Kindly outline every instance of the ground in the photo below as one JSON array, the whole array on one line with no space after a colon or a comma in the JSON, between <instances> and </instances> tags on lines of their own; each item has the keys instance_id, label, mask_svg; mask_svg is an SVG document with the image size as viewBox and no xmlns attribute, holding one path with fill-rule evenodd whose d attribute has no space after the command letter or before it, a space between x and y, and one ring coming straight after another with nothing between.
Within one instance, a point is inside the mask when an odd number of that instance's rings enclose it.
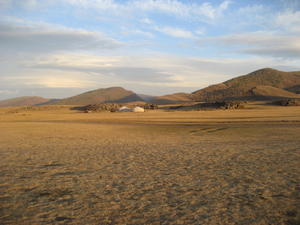
<instances>
[{"instance_id":1,"label":"ground","mask_svg":"<svg viewBox=\"0 0 300 225\"><path fill-rule=\"evenodd\" d=\"M213 225L224 224L295 225L300 223L300 107L288 107L253 104L245 109L183 112L151 111L144 113L82 113L62 106L37 110L18 110L6 108L0 109L0 224L140 224L198 224Z\"/></svg>"}]
</instances>

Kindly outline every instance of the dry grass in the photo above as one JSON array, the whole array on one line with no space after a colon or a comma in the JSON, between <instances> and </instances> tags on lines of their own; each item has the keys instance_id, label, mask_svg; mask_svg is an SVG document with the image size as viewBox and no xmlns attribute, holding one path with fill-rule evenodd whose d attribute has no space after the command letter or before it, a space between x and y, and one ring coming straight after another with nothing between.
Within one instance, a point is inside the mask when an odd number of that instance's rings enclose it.
<instances>
[{"instance_id":1,"label":"dry grass","mask_svg":"<svg viewBox=\"0 0 300 225\"><path fill-rule=\"evenodd\" d=\"M7 113L10 109L0 109L0 168L0 224L215 224L286 224L290 225L299 224L300 162L300 107L287 107L256 105L250 105L249 109L232 111L172 112L153 111L139 114L129 113L95 113L87 114L71 111L66 108L28 111L22 110L17 113Z\"/></svg>"}]
</instances>

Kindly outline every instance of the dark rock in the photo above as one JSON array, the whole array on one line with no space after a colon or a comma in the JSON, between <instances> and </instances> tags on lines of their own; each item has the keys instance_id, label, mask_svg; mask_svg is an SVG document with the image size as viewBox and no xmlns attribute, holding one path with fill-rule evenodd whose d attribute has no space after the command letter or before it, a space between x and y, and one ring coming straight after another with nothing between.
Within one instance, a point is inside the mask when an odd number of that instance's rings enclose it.
<instances>
[{"instance_id":1,"label":"dark rock","mask_svg":"<svg viewBox=\"0 0 300 225\"><path fill-rule=\"evenodd\" d=\"M85 112L86 113L96 112L100 112L105 111L114 112L118 111L119 108L123 106L122 105L114 103L102 103L98 104L94 104L83 106L84 107L77 108L77 110L81 110Z\"/></svg>"},{"instance_id":2,"label":"dark rock","mask_svg":"<svg viewBox=\"0 0 300 225\"><path fill-rule=\"evenodd\" d=\"M275 104L283 106L300 106L300 99L284 99L286 100L282 100L275 102Z\"/></svg>"},{"instance_id":3,"label":"dark rock","mask_svg":"<svg viewBox=\"0 0 300 225\"><path fill-rule=\"evenodd\" d=\"M57 221L63 221L68 220L72 220L72 218L61 216L59 216L54 219Z\"/></svg>"},{"instance_id":4,"label":"dark rock","mask_svg":"<svg viewBox=\"0 0 300 225\"><path fill-rule=\"evenodd\" d=\"M191 105L183 105L173 106L169 107L169 109L174 110L181 110L185 111L194 110L205 110L224 109L243 109L245 106L246 102L242 101L220 101L216 102L212 102L202 103Z\"/></svg>"},{"instance_id":5,"label":"dark rock","mask_svg":"<svg viewBox=\"0 0 300 225\"><path fill-rule=\"evenodd\" d=\"M144 109L148 109L153 110L158 109L158 105L154 104L148 104L148 103L144 105Z\"/></svg>"},{"instance_id":6,"label":"dark rock","mask_svg":"<svg viewBox=\"0 0 300 225\"><path fill-rule=\"evenodd\" d=\"M217 108L226 109L241 109L245 107L245 102L241 101L224 101L222 102L215 102L215 104Z\"/></svg>"}]
</instances>

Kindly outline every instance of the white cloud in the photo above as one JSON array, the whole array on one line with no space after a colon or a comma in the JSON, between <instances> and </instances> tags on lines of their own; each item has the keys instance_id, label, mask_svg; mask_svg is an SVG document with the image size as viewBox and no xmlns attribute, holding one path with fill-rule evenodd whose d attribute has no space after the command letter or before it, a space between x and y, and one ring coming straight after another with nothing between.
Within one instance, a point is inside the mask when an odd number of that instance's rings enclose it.
<instances>
[{"instance_id":1,"label":"white cloud","mask_svg":"<svg viewBox=\"0 0 300 225\"><path fill-rule=\"evenodd\" d=\"M176 0L150 0L138 1L136 0L129 4L136 8L140 10L149 11L159 11L165 13L171 14L177 16L199 19L201 20L201 17L205 17L207 19L214 19L219 16L227 9L231 2L227 0L223 1L220 5L214 6L207 2L201 3L203 4L197 3L186 3Z\"/></svg>"},{"instance_id":2,"label":"white cloud","mask_svg":"<svg viewBox=\"0 0 300 225\"><path fill-rule=\"evenodd\" d=\"M28 86L34 87L51 88L83 88L92 87L94 86L92 82L85 79L77 79L72 73L72 76L66 77L66 73L63 74L63 77L62 75L58 73L59 74L48 74L45 76L29 76L13 77L12 81L15 79L25 87Z\"/></svg>"},{"instance_id":3,"label":"white cloud","mask_svg":"<svg viewBox=\"0 0 300 225\"><path fill-rule=\"evenodd\" d=\"M144 31L139 29L135 29L131 30L130 28L123 29L126 30L122 32L122 34L127 35L132 35L143 36L149 38L154 38L154 34L148 31Z\"/></svg>"},{"instance_id":4,"label":"white cloud","mask_svg":"<svg viewBox=\"0 0 300 225\"><path fill-rule=\"evenodd\" d=\"M187 30L175 27L154 27L155 30L170 36L180 38L194 38L194 37L193 33Z\"/></svg>"},{"instance_id":5,"label":"white cloud","mask_svg":"<svg viewBox=\"0 0 300 225\"><path fill-rule=\"evenodd\" d=\"M81 10L86 10L90 9L97 10L98 14L102 14L106 12L120 16L129 16L133 14L137 14L141 13L150 12L161 13L179 17L187 18L196 20L209 21L213 20L222 15L225 10L227 10L231 2L230 0L223 0L219 5L214 5L208 2L201 3L193 2L187 2L176 0L130 0L126 1L106 0L47 0L43 1L31 0L10 0L11 5L17 6L16 5L27 8L37 7L53 6L61 4L68 4L76 7Z\"/></svg>"},{"instance_id":6,"label":"white cloud","mask_svg":"<svg viewBox=\"0 0 300 225\"><path fill-rule=\"evenodd\" d=\"M28 10L31 10L43 5L44 4L48 1L44 1L42 5L40 1L39 3L39 0L21 0L23 1L17 0L0 0L0 9L1 11L1 7L8 8L17 7L21 7Z\"/></svg>"},{"instance_id":7,"label":"white cloud","mask_svg":"<svg viewBox=\"0 0 300 225\"><path fill-rule=\"evenodd\" d=\"M148 18L143 18L139 21L142 23L150 25L154 23L153 21Z\"/></svg>"},{"instance_id":8,"label":"white cloud","mask_svg":"<svg viewBox=\"0 0 300 225\"><path fill-rule=\"evenodd\" d=\"M0 94L5 96L6 95L11 95L16 94L19 92L16 90L8 90L2 89L4 90L0 90Z\"/></svg>"},{"instance_id":9,"label":"white cloud","mask_svg":"<svg viewBox=\"0 0 300 225\"><path fill-rule=\"evenodd\" d=\"M25 66L30 69L46 70L65 71L69 72L73 71L78 72L89 74L93 74L96 76L105 77L109 79L115 79L121 81L129 81L155 83L164 83L173 82L174 73L168 73L165 69L158 66L149 66L145 64L146 58L143 58L144 60L137 59L132 57L118 57L96 56L85 54L59 54L42 58L44 59L38 58L35 60L29 60L24 62Z\"/></svg>"},{"instance_id":10,"label":"white cloud","mask_svg":"<svg viewBox=\"0 0 300 225\"><path fill-rule=\"evenodd\" d=\"M240 15L249 16L247 15L251 16L263 13L267 11L266 7L264 5L260 5L254 4L256 5L250 5L243 7L238 10L238 12Z\"/></svg>"},{"instance_id":11,"label":"white cloud","mask_svg":"<svg viewBox=\"0 0 300 225\"><path fill-rule=\"evenodd\" d=\"M295 11L297 12L291 11L286 11L278 13L278 15L275 20L276 25L280 27L282 29L286 31L295 32L299 32L300 34L300 11Z\"/></svg>"},{"instance_id":12,"label":"white cloud","mask_svg":"<svg viewBox=\"0 0 300 225\"><path fill-rule=\"evenodd\" d=\"M131 0L124 2L119 2L112 0L92 0L86 1L66 0L74 4L78 4L83 5L86 7L94 7L100 10L115 10L125 12L129 12L136 11L134 12L142 11L147 12L151 11L154 12L158 12L184 17L193 17L198 18L205 17L209 19L214 19L222 14L228 7L231 1L225 0L220 5L214 6L207 2L202 3L198 3L184 2L176 0Z\"/></svg>"},{"instance_id":13,"label":"white cloud","mask_svg":"<svg viewBox=\"0 0 300 225\"><path fill-rule=\"evenodd\" d=\"M204 35L206 31L205 28L198 28L197 30L196 28L195 34L200 35L200 36Z\"/></svg>"},{"instance_id":14,"label":"white cloud","mask_svg":"<svg viewBox=\"0 0 300 225\"><path fill-rule=\"evenodd\" d=\"M21 3L23 6L29 9L33 9L34 8L38 5L38 1L36 0L22 0Z\"/></svg>"},{"instance_id":15,"label":"white cloud","mask_svg":"<svg viewBox=\"0 0 300 225\"><path fill-rule=\"evenodd\" d=\"M207 38L202 40L212 41L218 43L234 52L254 54L255 55L262 55L274 57L285 58L300 58L300 37L291 35L283 35L279 33L273 32L259 31L257 32L253 32L238 34L217 37Z\"/></svg>"},{"instance_id":16,"label":"white cloud","mask_svg":"<svg viewBox=\"0 0 300 225\"><path fill-rule=\"evenodd\" d=\"M96 49L114 49L120 47L121 43L98 32L92 32L79 29L73 29L61 26L41 23L31 24L20 24L0 23L0 46L3 52L46 52L70 50L81 50Z\"/></svg>"},{"instance_id":17,"label":"white cloud","mask_svg":"<svg viewBox=\"0 0 300 225\"><path fill-rule=\"evenodd\" d=\"M287 67L292 64L290 60L286 60L263 57L255 57L248 59L235 59L229 58L225 59L219 58L206 58L178 57L170 55L164 55L160 54L151 56L128 57L122 56L100 56L85 54L70 54L62 54L54 55L33 61L25 63L26 67L32 70L47 71L57 71L70 73L74 72L86 75L89 79L93 78L95 83L101 83L101 79L109 80L114 84L119 82L119 85L123 83L147 84L169 86L174 86L196 88L201 87L223 81L237 75L245 74L264 67ZM293 65L296 67L300 60L296 60Z\"/></svg>"},{"instance_id":18,"label":"white cloud","mask_svg":"<svg viewBox=\"0 0 300 225\"><path fill-rule=\"evenodd\" d=\"M71 76L66 77L66 73L64 73L63 76L59 75L49 75L42 77L39 76L35 77L27 77L25 78L23 83L26 85L34 85L43 87L48 88L81 88L94 87L94 83L85 79L79 79L75 77L73 73Z\"/></svg>"}]
</instances>

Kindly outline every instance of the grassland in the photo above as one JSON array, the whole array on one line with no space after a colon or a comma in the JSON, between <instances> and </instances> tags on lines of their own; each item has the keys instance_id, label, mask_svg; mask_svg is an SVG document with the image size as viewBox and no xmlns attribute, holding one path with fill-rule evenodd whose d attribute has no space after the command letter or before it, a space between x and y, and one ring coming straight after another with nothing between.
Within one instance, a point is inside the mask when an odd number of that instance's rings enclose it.
<instances>
[{"instance_id":1,"label":"grassland","mask_svg":"<svg viewBox=\"0 0 300 225\"><path fill-rule=\"evenodd\" d=\"M300 223L300 165L300 107L287 107L253 104L242 110L229 110L178 112L149 111L145 113L81 113L62 106L39 108L42 110L23 110L11 108L0 109L0 224L165 224L225 224L294 225Z\"/></svg>"}]
</instances>

